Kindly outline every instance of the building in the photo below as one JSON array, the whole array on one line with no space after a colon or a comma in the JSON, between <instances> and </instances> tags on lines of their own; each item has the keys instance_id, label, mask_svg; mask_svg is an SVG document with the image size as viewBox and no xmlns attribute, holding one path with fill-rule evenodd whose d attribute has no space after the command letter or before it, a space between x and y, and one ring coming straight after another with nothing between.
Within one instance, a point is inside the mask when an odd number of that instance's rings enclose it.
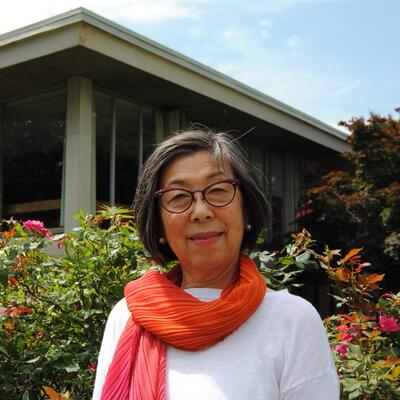
<instances>
[{"instance_id":1,"label":"building","mask_svg":"<svg viewBox=\"0 0 400 400\"><path fill-rule=\"evenodd\" d=\"M238 136L249 131L241 140L248 151L252 161L269 182L265 189L272 200L274 212L272 231L275 238L292 229L295 212L310 177L318 171L337 166L340 161L338 154L349 149L344 133L187 57L146 38L85 9L79 8L0 36L0 214L5 217L40 219L56 230L70 230L76 223L73 217L80 208L92 214L100 203L128 205L132 202L138 169L152 148L164 135L194 123L200 123L217 129L230 130Z\"/></svg>"}]
</instances>

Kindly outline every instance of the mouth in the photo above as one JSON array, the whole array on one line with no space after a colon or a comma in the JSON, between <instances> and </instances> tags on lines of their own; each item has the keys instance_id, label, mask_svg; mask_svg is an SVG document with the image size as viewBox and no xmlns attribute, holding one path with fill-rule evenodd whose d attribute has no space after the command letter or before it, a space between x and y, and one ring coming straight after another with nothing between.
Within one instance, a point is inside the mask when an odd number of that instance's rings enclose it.
<instances>
[{"instance_id":1,"label":"mouth","mask_svg":"<svg viewBox=\"0 0 400 400\"><path fill-rule=\"evenodd\" d=\"M222 232L203 232L201 233L197 233L191 236L190 235L190 240L192 240L195 244L202 245L210 245L214 243L219 239L222 234Z\"/></svg>"}]
</instances>

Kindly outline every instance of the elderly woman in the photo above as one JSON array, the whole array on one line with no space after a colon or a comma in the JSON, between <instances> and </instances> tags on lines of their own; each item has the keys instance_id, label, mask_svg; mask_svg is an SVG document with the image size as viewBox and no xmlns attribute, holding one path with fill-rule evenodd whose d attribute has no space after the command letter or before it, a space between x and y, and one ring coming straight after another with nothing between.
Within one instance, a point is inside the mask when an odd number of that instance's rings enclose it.
<instances>
[{"instance_id":1,"label":"elderly woman","mask_svg":"<svg viewBox=\"0 0 400 400\"><path fill-rule=\"evenodd\" d=\"M106 326L98 362L94 399L118 400L123 399L220 400L337 400L339 396L338 380L323 326L315 309L306 301L285 291L268 291L255 263L244 253L252 249L267 220L268 205L251 172L251 166L238 144L227 134L201 130L189 130L168 138L157 147L143 167L137 189L134 205L137 227L142 241L156 262L161 264L176 259L179 264L167 274L151 271L125 287L125 297L112 310Z\"/></svg>"}]
</instances>

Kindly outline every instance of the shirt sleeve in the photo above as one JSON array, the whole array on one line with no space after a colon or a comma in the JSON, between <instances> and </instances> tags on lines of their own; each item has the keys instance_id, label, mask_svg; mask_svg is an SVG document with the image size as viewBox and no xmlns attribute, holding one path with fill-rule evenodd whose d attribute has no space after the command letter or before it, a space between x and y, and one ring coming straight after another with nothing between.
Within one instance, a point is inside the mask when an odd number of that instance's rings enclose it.
<instances>
[{"instance_id":1,"label":"shirt sleeve","mask_svg":"<svg viewBox=\"0 0 400 400\"><path fill-rule=\"evenodd\" d=\"M92 400L100 400L102 390L108 370L121 334L130 316L125 299L121 299L114 307L111 312L107 321L104 333L97 363L95 383Z\"/></svg>"},{"instance_id":2,"label":"shirt sleeve","mask_svg":"<svg viewBox=\"0 0 400 400\"><path fill-rule=\"evenodd\" d=\"M313 306L305 300L296 296L291 296L288 306L288 314L284 318L289 338L285 346L283 366L280 381L281 400L309 400L313 399L324 400L339 400L340 392L339 382L336 369L330 349L325 329L319 315Z\"/></svg>"}]
</instances>

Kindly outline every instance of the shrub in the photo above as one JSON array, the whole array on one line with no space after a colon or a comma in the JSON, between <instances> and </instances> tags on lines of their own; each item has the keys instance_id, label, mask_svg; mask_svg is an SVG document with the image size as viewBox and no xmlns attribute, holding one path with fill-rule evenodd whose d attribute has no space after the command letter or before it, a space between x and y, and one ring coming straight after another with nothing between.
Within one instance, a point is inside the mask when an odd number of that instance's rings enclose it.
<instances>
[{"instance_id":1,"label":"shrub","mask_svg":"<svg viewBox=\"0 0 400 400\"><path fill-rule=\"evenodd\" d=\"M29 400L44 399L91 399L97 358L105 322L112 307L123 295L123 288L127 282L138 277L149 268L160 268L153 264L140 242L133 226L131 213L125 209L107 208L94 216L79 214L79 227L70 232L54 236L38 221L5 221L0 241L0 398ZM336 285L335 297L339 304L347 308L347 313L329 317L325 322L342 385L342 399L394 399L399 397L400 354L399 345L399 310L400 296L388 293L379 297L374 294L383 275L365 273L366 263L361 262L358 249L354 249L341 259L339 251L326 249L322 255L315 252L314 243L309 233L304 230L292 236L293 241L278 252L261 251L251 254L258 264L268 286L273 289L291 288L297 285L297 277L305 268L314 267L319 263Z\"/></svg>"},{"instance_id":2,"label":"shrub","mask_svg":"<svg viewBox=\"0 0 400 400\"><path fill-rule=\"evenodd\" d=\"M113 208L99 212L96 216L79 216L80 226L71 232L54 236L37 221L27 221L23 224L13 220L6 221L0 242L0 324L0 398L15 399L47 399L42 388L47 385L76 399L91 399L97 356L106 318L111 308L123 295L123 288L127 281L135 279L140 272L137 263L142 262L146 267L146 256L130 221L133 216L126 210ZM62 256L50 256L57 247Z\"/></svg>"}]
</instances>

